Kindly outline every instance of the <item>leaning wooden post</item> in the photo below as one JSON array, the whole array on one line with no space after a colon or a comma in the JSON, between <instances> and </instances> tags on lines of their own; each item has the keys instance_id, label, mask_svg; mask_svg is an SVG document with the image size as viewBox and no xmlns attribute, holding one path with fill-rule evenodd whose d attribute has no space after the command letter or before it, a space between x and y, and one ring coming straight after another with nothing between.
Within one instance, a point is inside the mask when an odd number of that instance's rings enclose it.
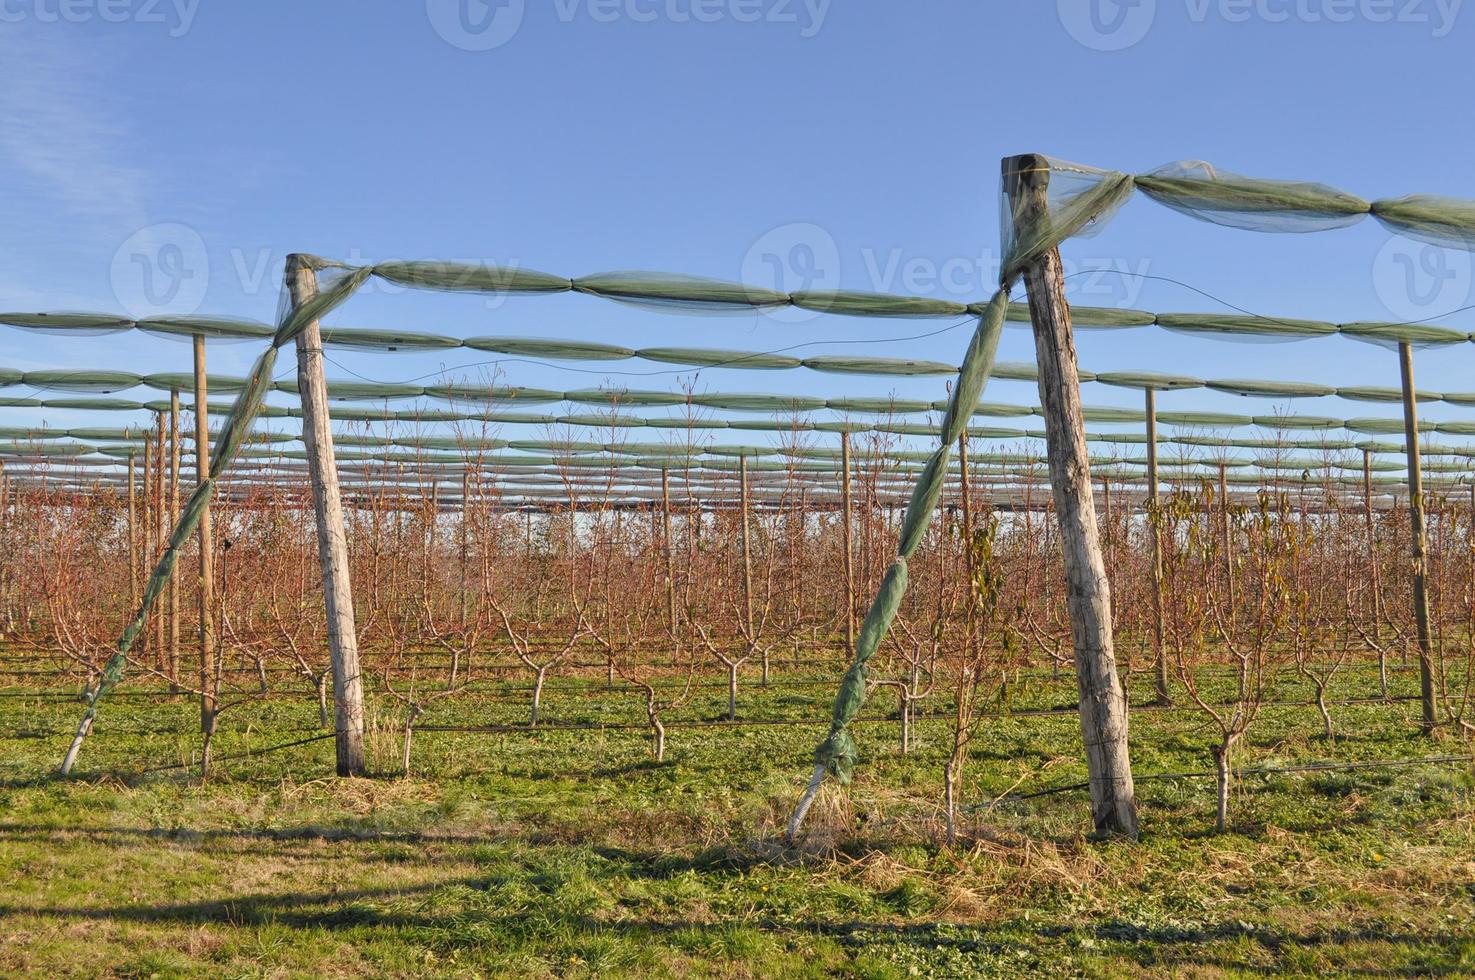
<instances>
[{"instance_id":1,"label":"leaning wooden post","mask_svg":"<svg viewBox=\"0 0 1475 980\"><path fill-rule=\"evenodd\" d=\"M1155 389L1149 385L1145 390L1146 450L1148 491L1148 526L1151 536L1151 591L1153 614L1154 680L1156 703L1164 705L1171 703L1168 687L1168 672L1164 645L1163 564L1157 446L1157 425L1155 399Z\"/></svg>"},{"instance_id":2,"label":"leaning wooden post","mask_svg":"<svg viewBox=\"0 0 1475 980\"><path fill-rule=\"evenodd\" d=\"M745 454L739 457L741 519L743 570L743 591L746 641L750 650L755 641L753 616L750 517L750 497L748 473L748 458ZM765 653L763 664L762 686L767 687L769 682L768 658Z\"/></svg>"},{"instance_id":3,"label":"leaning wooden post","mask_svg":"<svg viewBox=\"0 0 1475 980\"><path fill-rule=\"evenodd\" d=\"M319 321L311 320L295 340L298 358L298 384L303 416L303 434L314 501L318 548L327 617L328 644L334 679L337 775L353 776L365 773L363 684L359 662L344 518L334 455ZM294 309L318 294L317 276L305 256L294 254L287 257L286 279Z\"/></svg>"},{"instance_id":4,"label":"leaning wooden post","mask_svg":"<svg viewBox=\"0 0 1475 980\"><path fill-rule=\"evenodd\" d=\"M1079 693L1079 709L1088 766L1093 819L1097 832L1137 835L1138 824L1128 746L1128 711L1114 657L1110 588L1100 548L1089 469L1076 354L1058 247L1052 247L1023 267L1037 352L1038 384L1045 424L1049 469L1064 554ZM1004 190L1010 202L1016 228L1032 229L1049 220L1047 190L1050 165L1045 158L1032 154L1005 158L1002 163Z\"/></svg>"},{"instance_id":5,"label":"leaning wooden post","mask_svg":"<svg viewBox=\"0 0 1475 980\"><path fill-rule=\"evenodd\" d=\"M128 500L127 521L130 600L130 608L136 608L139 602L139 566L137 532L136 467L135 455L130 451L127 464L127 486Z\"/></svg>"},{"instance_id":6,"label":"leaning wooden post","mask_svg":"<svg viewBox=\"0 0 1475 980\"><path fill-rule=\"evenodd\" d=\"M849 431L841 431L842 494L843 506L842 543L844 552L843 563L846 604L845 622L847 655L853 655L855 647L855 587L853 566L851 464Z\"/></svg>"},{"instance_id":7,"label":"leaning wooden post","mask_svg":"<svg viewBox=\"0 0 1475 980\"><path fill-rule=\"evenodd\" d=\"M1376 555L1376 527L1373 508L1371 450L1366 447L1363 451L1363 503L1365 530L1366 553L1369 567L1368 578L1373 598L1372 609L1373 615L1372 630L1379 666L1380 695L1384 698L1388 698L1387 652L1381 641L1381 625L1382 619L1380 570Z\"/></svg>"},{"instance_id":8,"label":"leaning wooden post","mask_svg":"<svg viewBox=\"0 0 1475 980\"><path fill-rule=\"evenodd\" d=\"M1411 343L1402 340L1399 345L1403 407L1404 414L1411 528L1412 588L1419 661L1422 716L1420 726L1424 734L1432 733L1436 725L1430 615L1426 586L1427 566L1424 502L1422 488L1419 436Z\"/></svg>"},{"instance_id":9,"label":"leaning wooden post","mask_svg":"<svg viewBox=\"0 0 1475 980\"><path fill-rule=\"evenodd\" d=\"M164 414L161 410L156 415L156 438L154 478L156 539L160 555L167 546L168 537L172 529L168 523L166 492L166 478L168 466L166 455L166 424ZM161 603L156 610L154 621L154 658L157 667L164 667L168 658L166 643L166 627L167 605Z\"/></svg>"},{"instance_id":10,"label":"leaning wooden post","mask_svg":"<svg viewBox=\"0 0 1475 980\"><path fill-rule=\"evenodd\" d=\"M677 611L674 566L674 551L672 540L671 508L669 482L669 469L663 466L661 473L662 509L661 513L663 556L665 568L665 581L667 596L668 627L673 644L677 643Z\"/></svg>"},{"instance_id":11,"label":"leaning wooden post","mask_svg":"<svg viewBox=\"0 0 1475 980\"><path fill-rule=\"evenodd\" d=\"M178 524L180 513L180 474L181 452L180 397L178 388L170 388L169 453L169 495L167 524L171 530ZM180 607L179 576L171 575L169 582L168 609L169 620L168 675L172 684L177 683L181 632L180 623Z\"/></svg>"},{"instance_id":12,"label":"leaning wooden post","mask_svg":"<svg viewBox=\"0 0 1475 980\"><path fill-rule=\"evenodd\" d=\"M213 526L210 507L207 503L203 510L197 531L199 554L198 593L200 724L202 736L201 778L208 776L218 712L216 684L217 669L213 619L214 599ZM210 451L208 425L208 388L204 337L196 333L193 338L193 391L194 436L196 455L196 487L204 483L210 471Z\"/></svg>"}]
</instances>

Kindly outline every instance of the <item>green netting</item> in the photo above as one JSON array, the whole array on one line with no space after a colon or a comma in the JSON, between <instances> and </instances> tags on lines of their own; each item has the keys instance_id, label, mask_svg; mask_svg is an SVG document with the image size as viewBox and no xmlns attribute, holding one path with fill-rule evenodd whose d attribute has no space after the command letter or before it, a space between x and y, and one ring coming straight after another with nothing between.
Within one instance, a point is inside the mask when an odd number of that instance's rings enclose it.
<instances>
[{"instance_id":1,"label":"green netting","mask_svg":"<svg viewBox=\"0 0 1475 980\"><path fill-rule=\"evenodd\" d=\"M141 382L141 376L132 372L100 370L82 371L55 370L24 371L21 383L45 391L111 393L135 387Z\"/></svg>"},{"instance_id":2,"label":"green netting","mask_svg":"<svg viewBox=\"0 0 1475 980\"><path fill-rule=\"evenodd\" d=\"M464 341L464 346L474 349L516 356L562 360L621 360L637 356L634 349L617 345L567 340L521 337L486 336L470 338Z\"/></svg>"},{"instance_id":3,"label":"green netting","mask_svg":"<svg viewBox=\"0 0 1475 980\"><path fill-rule=\"evenodd\" d=\"M1132 193L1132 178L1124 173L1102 170L1031 154L1005 158L999 210L1002 247L1000 283L1012 283L1027 264L1070 237L1089 233L1101 225ZM1047 208L1038 214L1033 210L1029 194L1008 194L1008 188L1012 183L1045 185Z\"/></svg>"},{"instance_id":4,"label":"green netting","mask_svg":"<svg viewBox=\"0 0 1475 980\"><path fill-rule=\"evenodd\" d=\"M1401 403L1403 397L1401 388L1376 386L1351 386L1338 388L1336 393L1339 397L1351 400L1371 402ZM1443 393L1419 389L1415 389L1415 398L1419 401L1439 401L1444 399Z\"/></svg>"},{"instance_id":5,"label":"green netting","mask_svg":"<svg viewBox=\"0 0 1475 980\"><path fill-rule=\"evenodd\" d=\"M544 389L516 386L463 383L426 386L423 391L427 396L459 402L544 404L564 400L566 393Z\"/></svg>"},{"instance_id":6,"label":"green netting","mask_svg":"<svg viewBox=\"0 0 1475 980\"><path fill-rule=\"evenodd\" d=\"M82 335L115 333L131 329L135 323L130 319L104 314L55 312L51 313L30 313L10 312L0 314L0 324L35 330L43 330Z\"/></svg>"},{"instance_id":7,"label":"green netting","mask_svg":"<svg viewBox=\"0 0 1475 980\"><path fill-rule=\"evenodd\" d=\"M746 312L755 309L783 307L789 304L789 295L755 286L699 277L647 272L613 272L582 277L572 280L572 288L577 291L618 301L660 309L680 309L711 312Z\"/></svg>"},{"instance_id":8,"label":"green netting","mask_svg":"<svg viewBox=\"0 0 1475 980\"><path fill-rule=\"evenodd\" d=\"M1252 417L1228 413L1206 412L1167 412L1159 411L1156 416L1159 424L1175 427L1228 428L1248 426L1252 424Z\"/></svg>"},{"instance_id":9,"label":"green netting","mask_svg":"<svg viewBox=\"0 0 1475 980\"><path fill-rule=\"evenodd\" d=\"M1343 426L1343 421L1335 418L1318 416L1288 415L1253 416L1253 423L1259 427L1285 430L1339 428Z\"/></svg>"},{"instance_id":10,"label":"green netting","mask_svg":"<svg viewBox=\"0 0 1475 980\"><path fill-rule=\"evenodd\" d=\"M1153 313L1136 310L1105 307L1092 307L1071 305L1071 318L1073 327L1110 329L1136 327L1153 325L1157 320ZM1010 303L1006 317L1008 321L1030 323L1028 303Z\"/></svg>"},{"instance_id":11,"label":"green netting","mask_svg":"<svg viewBox=\"0 0 1475 980\"><path fill-rule=\"evenodd\" d=\"M729 367L747 369L763 369L767 370L796 368L801 365L800 359L781 355L748 351L701 348L658 347L641 349L635 353L640 358L653 361L686 365Z\"/></svg>"},{"instance_id":12,"label":"green netting","mask_svg":"<svg viewBox=\"0 0 1475 980\"><path fill-rule=\"evenodd\" d=\"M788 299L794 306L814 311L842 315L877 317L938 317L961 316L970 312L968 305L944 300L850 291L811 291L792 292Z\"/></svg>"},{"instance_id":13,"label":"green netting","mask_svg":"<svg viewBox=\"0 0 1475 980\"><path fill-rule=\"evenodd\" d=\"M1082 409L1083 419L1088 422L1109 423L1145 423L1145 413L1140 410L1109 407L1093 407L1087 406ZM1035 409L1037 415L1040 410Z\"/></svg>"},{"instance_id":14,"label":"green netting","mask_svg":"<svg viewBox=\"0 0 1475 980\"><path fill-rule=\"evenodd\" d=\"M832 355L822 355L802 360L803 365L813 370L830 373L876 375L917 376L948 376L956 374L957 370L955 366L933 361L900 358Z\"/></svg>"},{"instance_id":15,"label":"green netting","mask_svg":"<svg viewBox=\"0 0 1475 980\"><path fill-rule=\"evenodd\" d=\"M856 412L882 414L892 413L899 414L909 414L926 413L934 410L931 400L908 399L885 397L857 397L829 398L824 405L830 409L842 412Z\"/></svg>"},{"instance_id":16,"label":"green netting","mask_svg":"<svg viewBox=\"0 0 1475 980\"><path fill-rule=\"evenodd\" d=\"M184 336L201 336L208 339L227 340L266 339L273 335L273 327L260 322L219 317L192 315L188 316L163 316L151 317L137 321L134 325L140 330L150 334L173 337Z\"/></svg>"},{"instance_id":17,"label":"green netting","mask_svg":"<svg viewBox=\"0 0 1475 980\"><path fill-rule=\"evenodd\" d=\"M145 404L134 400L124 399L106 399L51 398L38 401L20 399L4 402L12 405L29 404L66 410L81 409L90 410L133 411L145 408ZM168 406L167 401L164 405L164 411Z\"/></svg>"},{"instance_id":18,"label":"green netting","mask_svg":"<svg viewBox=\"0 0 1475 980\"><path fill-rule=\"evenodd\" d=\"M1382 224L1400 234L1438 246L1469 250L1475 247L1475 202L1435 195L1409 195L1399 198L1375 201L1370 205L1371 212Z\"/></svg>"},{"instance_id":19,"label":"green netting","mask_svg":"<svg viewBox=\"0 0 1475 980\"><path fill-rule=\"evenodd\" d=\"M194 375L189 372L164 372L145 376L140 380L143 385L161 391L192 391L194 386ZM206 382L208 390L223 393L238 393L245 385L246 379L242 378L210 375Z\"/></svg>"},{"instance_id":20,"label":"green netting","mask_svg":"<svg viewBox=\"0 0 1475 980\"><path fill-rule=\"evenodd\" d=\"M395 399L418 397L427 393L427 389L416 385L356 381L337 380L326 382L329 399L362 400ZM273 384L274 390L298 394L297 379L293 378Z\"/></svg>"},{"instance_id":21,"label":"green netting","mask_svg":"<svg viewBox=\"0 0 1475 980\"><path fill-rule=\"evenodd\" d=\"M795 412L823 409L827 405L823 399L793 395L752 393L744 394L725 394L716 393L693 396L693 403L703 407L741 411L766 412Z\"/></svg>"},{"instance_id":22,"label":"green netting","mask_svg":"<svg viewBox=\"0 0 1475 980\"><path fill-rule=\"evenodd\" d=\"M324 344L358 350L387 352L448 349L462 346L461 341L455 338L431 333L357 328L322 328L320 332Z\"/></svg>"},{"instance_id":23,"label":"green netting","mask_svg":"<svg viewBox=\"0 0 1475 980\"><path fill-rule=\"evenodd\" d=\"M572 284L568 279L528 269L469 263L426 261L385 261L363 270L389 282L405 286L443 291L484 293L489 294L558 292L571 290Z\"/></svg>"},{"instance_id":24,"label":"green netting","mask_svg":"<svg viewBox=\"0 0 1475 980\"><path fill-rule=\"evenodd\" d=\"M1318 321L1254 316L1242 314L1173 314L1158 314L1156 321L1159 326L1175 332L1231 338L1244 337L1296 339L1336 334L1338 328L1335 324Z\"/></svg>"},{"instance_id":25,"label":"green netting","mask_svg":"<svg viewBox=\"0 0 1475 980\"><path fill-rule=\"evenodd\" d=\"M1242 379L1218 379L1204 382L1208 388L1236 395L1260 397L1318 397L1336 394L1337 389L1331 386L1305 382L1283 381L1262 381Z\"/></svg>"},{"instance_id":26,"label":"green netting","mask_svg":"<svg viewBox=\"0 0 1475 980\"><path fill-rule=\"evenodd\" d=\"M1144 372L1121 371L1100 373L1096 374L1095 380L1108 385L1145 390L1175 390L1204 387L1204 380L1189 376Z\"/></svg>"},{"instance_id":27,"label":"green netting","mask_svg":"<svg viewBox=\"0 0 1475 980\"><path fill-rule=\"evenodd\" d=\"M556 421L561 424L598 427L616 427L620 428L643 427L647 425L647 420L641 417L615 414L575 414L560 416Z\"/></svg>"},{"instance_id":28,"label":"green netting","mask_svg":"<svg viewBox=\"0 0 1475 980\"><path fill-rule=\"evenodd\" d=\"M1237 228L1266 231L1308 232L1342 227L1354 223L1371 211L1367 201L1319 183L1250 178L1220 170L1203 161L1184 161L1170 164L1134 179L1137 188L1158 202L1196 219Z\"/></svg>"},{"instance_id":29,"label":"green netting","mask_svg":"<svg viewBox=\"0 0 1475 980\"><path fill-rule=\"evenodd\" d=\"M1416 347L1432 347L1463 343L1470 339L1469 333L1451 328L1428 324L1373 322L1354 322L1340 325L1339 330L1343 335L1356 339L1388 345L1407 343Z\"/></svg>"}]
</instances>

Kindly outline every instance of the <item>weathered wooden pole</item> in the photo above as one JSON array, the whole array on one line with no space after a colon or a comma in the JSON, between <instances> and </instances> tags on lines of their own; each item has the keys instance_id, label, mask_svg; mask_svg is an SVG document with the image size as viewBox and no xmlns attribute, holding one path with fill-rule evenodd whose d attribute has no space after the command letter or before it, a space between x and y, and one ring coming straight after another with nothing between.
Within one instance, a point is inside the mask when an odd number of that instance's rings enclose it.
<instances>
[{"instance_id":1,"label":"weathered wooden pole","mask_svg":"<svg viewBox=\"0 0 1475 980\"><path fill-rule=\"evenodd\" d=\"M1163 564L1157 445L1157 429L1155 389L1149 385L1145 390L1146 447L1148 493L1148 527L1151 537L1151 592L1153 612L1154 688L1157 703L1164 705L1172 703L1168 688L1168 672L1164 643Z\"/></svg>"},{"instance_id":2,"label":"weathered wooden pole","mask_svg":"<svg viewBox=\"0 0 1475 980\"><path fill-rule=\"evenodd\" d=\"M745 639L749 646L749 652L755 642L752 591L751 535L750 526L750 496L748 472L748 456L742 455L739 459L741 523L742 540L744 616L746 635ZM765 654L763 661L762 686L767 687L769 680L768 659Z\"/></svg>"},{"instance_id":3,"label":"weathered wooden pole","mask_svg":"<svg viewBox=\"0 0 1475 980\"><path fill-rule=\"evenodd\" d=\"M127 485L128 503L127 520L130 597L130 608L137 608L139 601L139 566L137 532L136 467L135 457L131 451L127 463Z\"/></svg>"},{"instance_id":4,"label":"weathered wooden pole","mask_svg":"<svg viewBox=\"0 0 1475 980\"><path fill-rule=\"evenodd\" d=\"M319 321L310 321L295 340L298 358L298 385L303 415L303 435L313 493L319 558L325 599L329 651L334 680L336 749L336 769L338 776L355 776L365 773L363 681L360 668L349 569L345 526L334 454ZM318 294L317 276L307 258L295 253L287 257L286 276L291 302L295 309Z\"/></svg>"},{"instance_id":5,"label":"weathered wooden pole","mask_svg":"<svg viewBox=\"0 0 1475 980\"><path fill-rule=\"evenodd\" d=\"M168 464L166 456L166 425L164 412L156 412L156 435L154 479L156 541L159 555L165 550L171 530L168 521L166 497L166 479ZM163 668L167 663L166 630L167 604L161 603L156 606L154 622L154 655L156 667Z\"/></svg>"},{"instance_id":6,"label":"weathered wooden pole","mask_svg":"<svg viewBox=\"0 0 1475 980\"><path fill-rule=\"evenodd\" d=\"M843 508L842 541L844 552L843 568L846 603L845 619L847 655L853 655L855 647L855 586L853 566L851 465L850 436L849 431L841 431L842 490Z\"/></svg>"},{"instance_id":7,"label":"weathered wooden pole","mask_svg":"<svg viewBox=\"0 0 1475 980\"><path fill-rule=\"evenodd\" d=\"M1420 674L1421 732L1431 735L1436 725L1432 646L1430 631L1430 613L1426 588L1427 564L1427 548L1416 398L1411 344L1405 340L1399 343L1400 369L1405 429L1411 531L1412 589Z\"/></svg>"},{"instance_id":8,"label":"weathered wooden pole","mask_svg":"<svg viewBox=\"0 0 1475 980\"><path fill-rule=\"evenodd\" d=\"M1088 767L1093 819L1097 832L1137 835L1138 824L1128 745L1128 711L1114 657L1110 587L1101 553L1089 469L1076 353L1058 248L1051 248L1025 265L1024 272L1037 354L1038 384L1045 425L1050 478L1064 554L1078 684L1081 725ZM1041 156L1031 154L1006 158L1002 162L1004 188L1020 238L1027 238L1049 221L1047 191L1050 163Z\"/></svg>"},{"instance_id":9,"label":"weathered wooden pole","mask_svg":"<svg viewBox=\"0 0 1475 980\"><path fill-rule=\"evenodd\" d=\"M667 596L668 628L673 644L677 642L677 611L674 568L674 550L672 540L671 507L669 483L669 469L662 467L661 474L662 509L661 513L663 554L665 569L665 580Z\"/></svg>"},{"instance_id":10,"label":"weathered wooden pole","mask_svg":"<svg viewBox=\"0 0 1475 980\"><path fill-rule=\"evenodd\" d=\"M167 524L171 532L178 523L180 512L180 473L181 451L180 396L178 388L170 388L169 448L169 495ZM181 634L179 576L171 575L169 581L168 608L169 623L168 676L172 684L177 683Z\"/></svg>"},{"instance_id":11,"label":"weathered wooden pole","mask_svg":"<svg viewBox=\"0 0 1475 980\"><path fill-rule=\"evenodd\" d=\"M1371 450L1363 449L1363 503L1366 551L1369 566L1368 577L1373 599L1373 618L1372 629L1379 667L1380 694L1384 699L1388 697L1387 652L1380 639L1382 618L1380 570L1376 555L1376 527L1373 508Z\"/></svg>"},{"instance_id":12,"label":"weathered wooden pole","mask_svg":"<svg viewBox=\"0 0 1475 980\"><path fill-rule=\"evenodd\" d=\"M197 529L199 557L198 592L200 723L202 736L201 777L208 776L213 741L218 715L218 694L215 681L218 671L213 619L214 599L213 527L210 507L206 504ZM203 335L197 334L193 338L193 406L197 488L209 477L210 451L208 425L206 355Z\"/></svg>"}]
</instances>

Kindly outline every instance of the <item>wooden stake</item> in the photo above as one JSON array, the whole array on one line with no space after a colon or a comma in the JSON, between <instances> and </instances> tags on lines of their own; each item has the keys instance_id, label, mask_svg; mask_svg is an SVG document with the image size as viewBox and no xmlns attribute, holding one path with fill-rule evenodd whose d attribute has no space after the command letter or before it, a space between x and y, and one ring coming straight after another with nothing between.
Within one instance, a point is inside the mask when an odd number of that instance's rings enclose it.
<instances>
[{"instance_id":1,"label":"wooden stake","mask_svg":"<svg viewBox=\"0 0 1475 980\"><path fill-rule=\"evenodd\" d=\"M853 567L851 466L850 433L842 430L841 436L844 571L846 603L846 653L853 657L855 648L856 626L855 618L856 606L854 572Z\"/></svg>"},{"instance_id":2,"label":"wooden stake","mask_svg":"<svg viewBox=\"0 0 1475 980\"><path fill-rule=\"evenodd\" d=\"M199 555L198 592L200 721L202 737L201 778L208 776L213 740L218 714L218 693L216 683L218 670L213 621L214 593L213 530L211 510L207 505L202 515L197 531ZM204 337L198 334L193 337L194 399L193 404L197 487L207 479L209 474L208 389Z\"/></svg>"},{"instance_id":3,"label":"wooden stake","mask_svg":"<svg viewBox=\"0 0 1475 980\"><path fill-rule=\"evenodd\" d=\"M127 464L128 508L127 519L130 595L130 608L136 609L139 603L139 566L137 532L136 467L135 457L130 453Z\"/></svg>"},{"instance_id":4,"label":"wooden stake","mask_svg":"<svg viewBox=\"0 0 1475 980\"><path fill-rule=\"evenodd\" d=\"M364 718L363 685L358 654L344 519L335 461L319 322L313 319L296 339L298 362L298 384L303 414L303 432L313 493L319 555L327 616L328 643L334 678L337 770L339 776L362 775L366 770L363 737ZM295 253L287 257L287 284L294 309L318 294L317 276L306 257Z\"/></svg>"},{"instance_id":5,"label":"wooden stake","mask_svg":"<svg viewBox=\"0 0 1475 980\"><path fill-rule=\"evenodd\" d=\"M1419 662L1422 717L1420 727L1423 734L1432 734L1436 724L1430 616L1426 587L1427 565L1427 547L1418 424L1411 344L1404 340L1399 345L1411 526L1412 587Z\"/></svg>"},{"instance_id":6,"label":"wooden stake","mask_svg":"<svg viewBox=\"0 0 1475 980\"><path fill-rule=\"evenodd\" d=\"M1028 264L1024 271L1037 354L1039 393L1045 421L1050 476L1069 584L1068 605L1074 641L1082 732L1087 759L1094 825L1098 832L1137 836L1138 826L1128 744L1128 712L1114 658L1110 588L1099 543L1080 396L1077 360L1058 249L1052 248ZM1007 158L1002 161L1003 181L1017 229L1033 229L1048 221L1049 162L1032 154Z\"/></svg>"},{"instance_id":7,"label":"wooden stake","mask_svg":"<svg viewBox=\"0 0 1475 980\"><path fill-rule=\"evenodd\" d=\"M1160 501L1157 448L1157 426L1154 388L1145 388L1145 404L1149 531L1151 535L1151 591L1153 611L1154 688L1157 703L1164 705L1172 703L1168 688L1168 672L1164 643L1164 629L1162 537L1158 509Z\"/></svg>"},{"instance_id":8,"label":"wooden stake","mask_svg":"<svg viewBox=\"0 0 1475 980\"><path fill-rule=\"evenodd\" d=\"M181 452L180 397L178 388L172 388L170 394L169 447L169 495L167 523L170 535L178 523L180 512L180 470ZM169 638L167 673L172 683L177 683L181 632L180 621L180 606L179 575L170 575L168 600Z\"/></svg>"}]
</instances>

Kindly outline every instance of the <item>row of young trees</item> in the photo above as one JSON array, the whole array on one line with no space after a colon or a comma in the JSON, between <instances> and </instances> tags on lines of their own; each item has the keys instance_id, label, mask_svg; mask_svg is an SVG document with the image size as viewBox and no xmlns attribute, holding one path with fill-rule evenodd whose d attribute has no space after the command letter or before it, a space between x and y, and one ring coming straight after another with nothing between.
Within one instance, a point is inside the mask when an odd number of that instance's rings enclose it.
<instances>
[{"instance_id":1,"label":"row of young trees","mask_svg":"<svg viewBox=\"0 0 1475 980\"><path fill-rule=\"evenodd\" d=\"M531 682L526 724L546 723L542 694L550 676L595 673L640 697L658 760L665 752L664 716L688 700L700 676L725 680L728 719L741 718L744 685L768 685L777 673L838 674L862 612L895 550L902 508L891 485L896 437L872 433L844 446L847 468L826 487L801 469L762 474L761 506L746 461L725 474L720 500L685 468L664 471L634 507L626 470L566 466L544 475L565 489L564 502L535 508L517 502L514 482L486 467L480 439L463 437L465 467L457 480L432 479L410 462L372 466L349 492L348 532L361 648L381 695L403 707L405 767L416 723L432 703L459 695L477 680L523 675ZM1100 485L1103 546L1113 586L1119 649L1129 685L1196 707L1218 735L1211 748L1219 773L1219 822L1226 820L1231 757L1282 680L1299 677L1313 693L1326 738L1335 737L1337 689L1352 662L1376 662L1385 696L1390 665L1404 665L1412 647L1407 500L1381 500L1376 508L1338 481L1330 461L1279 488L1230 493L1223 479L1177 489L1153 503L1140 485ZM872 675L875 686L895 692L902 753L910 750L919 705L952 717L943 792L950 835L961 794L969 744L985 703L1007 696L1022 670L1067 670L1072 657L1059 544L1045 473L1000 482L979 468L956 480L911 569L912 586ZM131 668L211 706L212 717L296 677L329 723L329 681L310 495L300 483L251 481L217 498L214 661L188 671L198 556L187 554L180 577L187 601L162 603ZM172 507L170 456L160 451L124 490L55 479L8 480L0 504L0 632L10 650L38 651L59 674L89 682L105 660L163 539ZM1436 638L1436 693L1441 723L1470 733L1471 637L1475 623L1475 497L1428 497L1430 607Z\"/></svg>"}]
</instances>

